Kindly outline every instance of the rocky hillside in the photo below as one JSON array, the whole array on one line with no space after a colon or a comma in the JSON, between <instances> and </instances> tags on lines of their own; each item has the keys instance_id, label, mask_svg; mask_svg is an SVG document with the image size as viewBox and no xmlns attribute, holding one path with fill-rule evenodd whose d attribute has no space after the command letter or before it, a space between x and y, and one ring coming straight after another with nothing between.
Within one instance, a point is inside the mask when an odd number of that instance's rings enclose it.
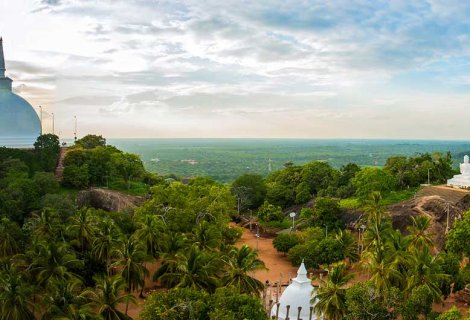
<instances>
[{"instance_id":1,"label":"rocky hillside","mask_svg":"<svg viewBox=\"0 0 470 320\"><path fill-rule=\"evenodd\" d=\"M132 196L116 191L107 189L97 188L92 188L92 189L80 191L77 196L77 206L80 208L86 206L113 212L132 211L136 207L141 205L146 199L142 197Z\"/></svg>"},{"instance_id":2,"label":"rocky hillside","mask_svg":"<svg viewBox=\"0 0 470 320\"><path fill-rule=\"evenodd\" d=\"M431 219L431 231L435 238L435 242L438 248L442 248L447 228L451 228L455 220L461 217L464 212L470 209L470 192L464 190L448 188L446 187L437 186L433 187L426 187L416 194L416 198L390 206L389 211L392 217L394 227L406 233L406 228L410 223L410 217L423 214L427 216Z\"/></svg>"}]
</instances>

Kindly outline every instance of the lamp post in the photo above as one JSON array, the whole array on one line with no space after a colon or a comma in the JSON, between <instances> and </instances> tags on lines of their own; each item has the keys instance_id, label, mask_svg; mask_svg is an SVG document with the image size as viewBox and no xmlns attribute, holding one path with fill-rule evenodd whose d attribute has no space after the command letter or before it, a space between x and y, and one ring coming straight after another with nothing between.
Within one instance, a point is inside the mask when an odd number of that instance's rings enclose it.
<instances>
[{"instance_id":1,"label":"lamp post","mask_svg":"<svg viewBox=\"0 0 470 320\"><path fill-rule=\"evenodd\" d=\"M257 223L256 228L257 226L256 239L256 251L260 250L259 249L259 236L260 238L259 231L259 226Z\"/></svg>"},{"instance_id":2,"label":"lamp post","mask_svg":"<svg viewBox=\"0 0 470 320\"><path fill-rule=\"evenodd\" d=\"M74 115L74 119L75 123L74 128L74 140L76 143L77 139L77 119L76 115Z\"/></svg>"},{"instance_id":3,"label":"lamp post","mask_svg":"<svg viewBox=\"0 0 470 320\"><path fill-rule=\"evenodd\" d=\"M55 120L54 113L51 113L52 117L52 133L55 134Z\"/></svg>"},{"instance_id":4,"label":"lamp post","mask_svg":"<svg viewBox=\"0 0 470 320\"><path fill-rule=\"evenodd\" d=\"M292 219L292 226L291 230L293 231L295 226L295 218L296 214L295 212L291 212L289 215Z\"/></svg>"}]
</instances>

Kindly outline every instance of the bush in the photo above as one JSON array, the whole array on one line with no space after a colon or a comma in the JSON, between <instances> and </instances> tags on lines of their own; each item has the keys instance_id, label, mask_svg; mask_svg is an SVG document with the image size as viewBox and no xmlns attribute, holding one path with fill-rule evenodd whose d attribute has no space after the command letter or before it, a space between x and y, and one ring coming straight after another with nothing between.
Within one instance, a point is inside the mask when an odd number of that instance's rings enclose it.
<instances>
[{"instance_id":1,"label":"bush","mask_svg":"<svg viewBox=\"0 0 470 320\"><path fill-rule=\"evenodd\" d=\"M312 219L312 225L320 227L328 227L328 229L332 231L336 229L341 228L343 225L341 218L341 209L338 200L333 198L325 197L321 197L316 200L314 209L314 213Z\"/></svg>"},{"instance_id":2,"label":"bush","mask_svg":"<svg viewBox=\"0 0 470 320\"><path fill-rule=\"evenodd\" d=\"M54 174L53 173L45 172L36 172L33 177L33 180L37 186L39 190L40 195L59 193L60 186Z\"/></svg>"},{"instance_id":3,"label":"bush","mask_svg":"<svg viewBox=\"0 0 470 320\"><path fill-rule=\"evenodd\" d=\"M285 217L282 211L281 207L273 205L265 201L261 207L259 208L258 213L257 213L260 220L265 222L278 221L283 221Z\"/></svg>"},{"instance_id":4,"label":"bush","mask_svg":"<svg viewBox=\"0 0 470 320\"><path fill-rule=\"evenodd\" d=\"M438 316L436 320L460 320L462 316L461 312L459 310L456 306L453 306L452 308L443 313Z\"/></svg>"},{"instance_id":5,"label":"bush","mask_svg":"<svg viewBox=\"0 0 470 320\"><path fill-rule=\"evenodd\" d=\"M64 167L63 176L63 184L70 187L80 189L88 187L89 183L88 165L84 165L80 166L72 165Z\"/></svg>"},{"instance_id":6,"label":"bush","mask_svg":"<svg viewBox=\"0 0 470 320\"><path fill-rule=\"evenodd\" d=\"M296 235L292 233L287 233L283 234L279 234L273 241L273 245L275 249L279 252L281 252L285 255L292 247L296 246L299 242L299 241Z\"/></svg>"}]
</instances>

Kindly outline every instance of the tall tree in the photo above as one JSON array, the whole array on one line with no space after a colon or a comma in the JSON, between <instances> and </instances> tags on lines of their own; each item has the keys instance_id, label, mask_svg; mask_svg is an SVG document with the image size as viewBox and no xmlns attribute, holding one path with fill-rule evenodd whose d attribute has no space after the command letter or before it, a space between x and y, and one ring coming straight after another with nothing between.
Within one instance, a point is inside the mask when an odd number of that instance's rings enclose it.
<instances>
[{"instance_id":1,"label":"tall tree","mask_svg":"<svg viewBox=\"0 0 470 320\"><path fill-rule=\"evenodd\" d=\"M346 312L346 291L345 286L349 280L353 278L354 274L347 274L346 266L341 263L332 268L328 274L328 278L326 280L322 279L320 287L314 290L314 295L311 303L316 303L314 309L315 313L319 316L323 315L326 320L339 320L343 318Z\"/></svg>"},{"instance_id":2,"label":"tall tree","mask_svg":"<svg viewBox=\"0 0 470 320\"><path fill-rule=\"evenodd\" d=\"M134 296L130 294L122 294L125 290L126 286L125 280L121 276L107 277L95 278L96 284L95 290L89 289L83 292L82 295L88 299L93 307L97 309L98 312L104 320L131 320L133 319L117 309L120 303L136 303Z\"/></svg>"},{"instance_id":3,"label":"tall tree","mask_svg":"<svg viewBox=\"0 0 470 320\"><path fill-rule=\"evenodd\" d=\"M257 295L264 287L263 283L248 274L261 270L266 270L265 263L258 258L258 253L256 252L246 245L243 245L240 249L234 248L230 251L225 259L226 269L223 276L223 281L225 286L235 286L241 293L245 293Z\"/></svg>"},{"instance_id":4,"label":"tall tree","mask_svg":"<svg viewBox=\"0 0 470 320\"><path fill-rule=\"evenodd\" d=\"M12 268L0 271L0 320L35 320L34 316L33 289L17 271Z\"/></svg>"}]
</instances>

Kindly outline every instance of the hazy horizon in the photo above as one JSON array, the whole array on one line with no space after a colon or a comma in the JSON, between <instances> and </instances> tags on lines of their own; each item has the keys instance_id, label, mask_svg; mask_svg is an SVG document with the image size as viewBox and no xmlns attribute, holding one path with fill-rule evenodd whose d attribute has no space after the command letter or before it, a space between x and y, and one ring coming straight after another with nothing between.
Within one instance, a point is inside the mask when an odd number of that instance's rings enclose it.
<instances>
[{"instance_id":1,"label":"hazy horizon","mask_svg":"<svg viewBox=\"0 0 470 320\"><path fill-rule=\"evenodd\" d=\"M94 133L110 138L139 138L332 139L421 140L457 141L469 139L470 97L470 4L458 0L382 1L262 1L146 1L28 0L14 1L0 0L0 35L4 40L7 75L13 79L14 90L36 107L43 105L45 131L50 132L52 127L51 114L55 115L55 133L73 138L75 114L78 120L78 136Z\"/></svg>"}]
</instances>

